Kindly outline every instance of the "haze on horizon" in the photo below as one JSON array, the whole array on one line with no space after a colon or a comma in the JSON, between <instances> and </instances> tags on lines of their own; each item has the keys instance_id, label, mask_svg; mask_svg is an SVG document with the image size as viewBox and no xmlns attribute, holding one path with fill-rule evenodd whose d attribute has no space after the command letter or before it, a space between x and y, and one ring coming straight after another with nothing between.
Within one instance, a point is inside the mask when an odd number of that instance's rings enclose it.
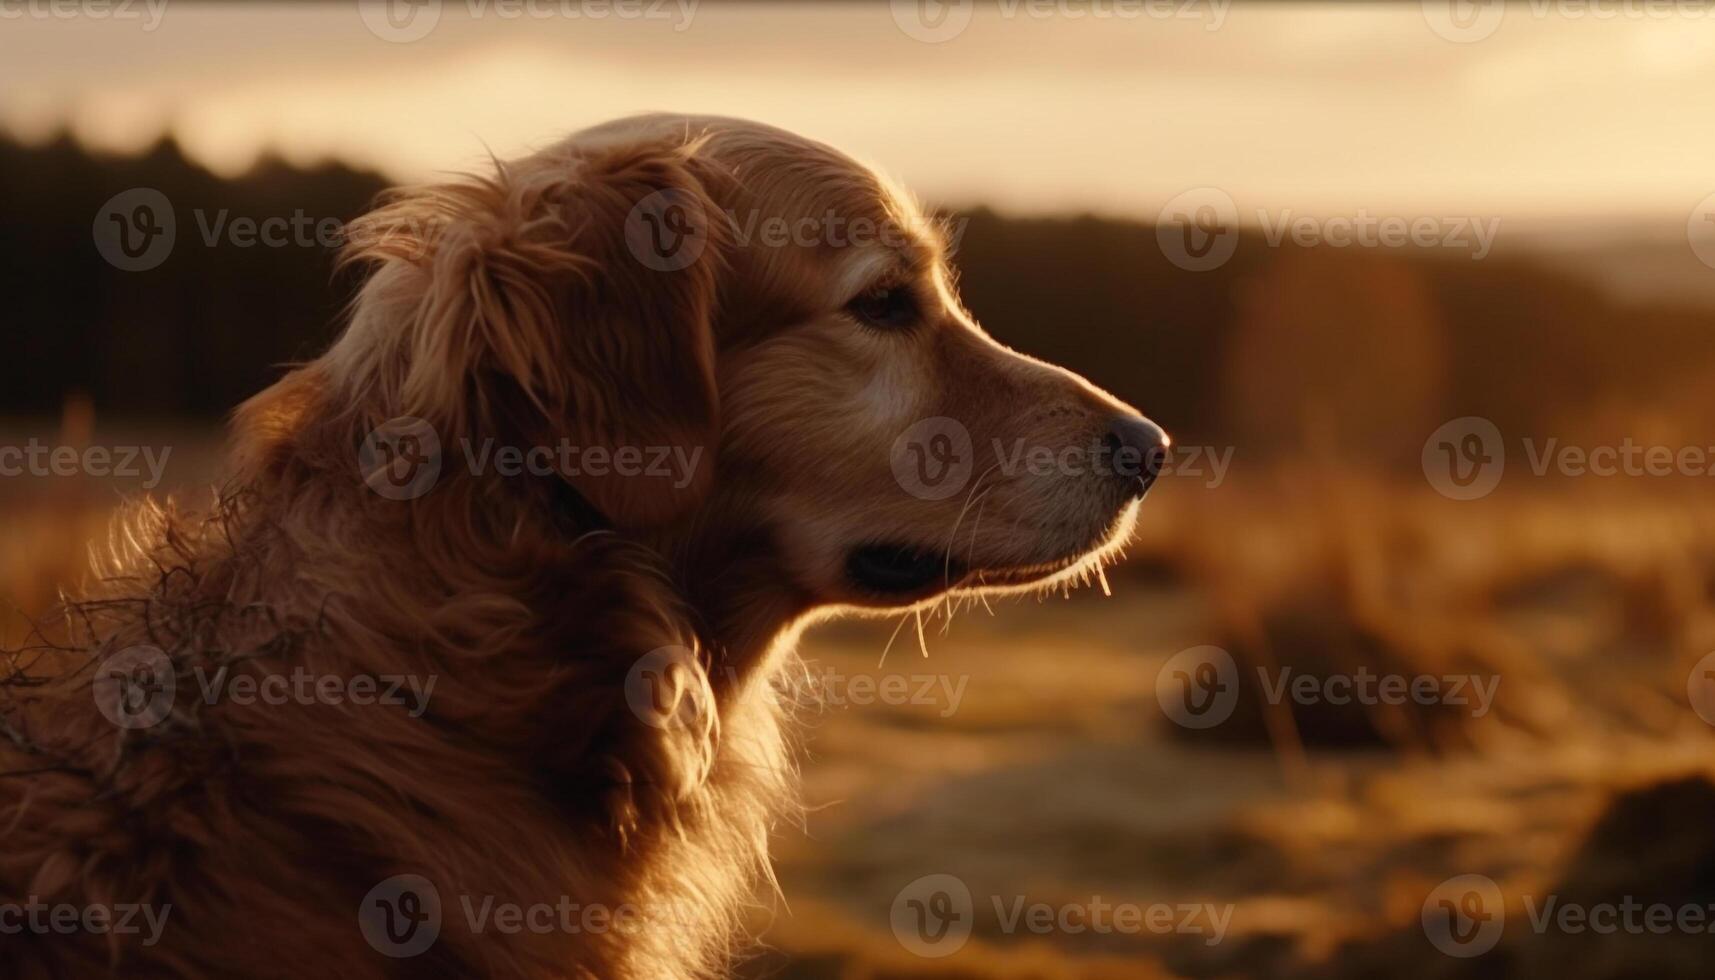
<instances>
[{"instance_id":1,"label":"haze on horizon","mask_svg":"<svg viewBox=\"0 0 1715 980\"><path fill-rule=\"evenodd\" d=\"M31 141L67 128L94 148L135 151L171 131L194 158L221 173L238 173L271 150L298 164L336 158L408 180L482 164L489 150L503 158L605 118L657 109L749 116L823 139L882 167L936 203L985 203L1017 214L1082 211L1149 219L1183 190L1213 185L1233 196L1245 223L1258 214L1487 215L1550 226L1600 217L1679 230L1715 185L1715 16L1693 4L1661 8L1631 0L1550 3L1510 4L1481 40L1459 42L1436 33L1437 4L1223 4L1210 0L1029 0L977 5L964 31L940 44L913 39L898 19L906 4L793 5L663 0L660 18L592 17L601 2L449 0L427 37L397 44L368 29L358 4L235 6L167 4L153 30L141 20L41 15L49 0L0 0L0 127Z\"/></svg>"}]
</instances>

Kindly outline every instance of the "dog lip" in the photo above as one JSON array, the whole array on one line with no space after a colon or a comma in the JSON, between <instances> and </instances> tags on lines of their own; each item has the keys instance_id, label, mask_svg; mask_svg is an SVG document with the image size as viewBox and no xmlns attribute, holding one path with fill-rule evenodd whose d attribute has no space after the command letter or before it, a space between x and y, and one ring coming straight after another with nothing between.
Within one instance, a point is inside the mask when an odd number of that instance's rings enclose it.
<instances>
[{"instance_id":1,"label":"dog lip","mask_svg":"<svg viewBox=\"0 0 1715 980\"><path fill-rule=\"evenodd\" d=\"M1030 565L975 567L949 558L943 553L898 543L879 543L855 547L847 555L845 570L848 581L866 595L889 600L918 600L942 591L954 590L1016 587L1047 579L1077 564L1083 557L1081 553L1062 559Z\"/></svg>"},{"instance_id":2,"label":"dog lip","mask_svg":"<svg viewBox=\"0 0 1715 980\"><path fill-rule=\"evenodd\" d=\"M1028 585L1048 579L1077 565L1085 557L1081 554L1068 558L1034 565L1003 567L987 569L973 569L964 585L979 590L989 586L1002 588Z\"/></svg>"},{"instance_id":3,"label":"dog lip","mask_svg":"<svg viewBox=\"0 0 1715 980\"><path fill-rule=\"evenodd\" d=\"M959 585L966 575L964 564L948 558L945 554L901 544L878 543L855 547L847 554L846 573L848 579L865 592L892 597L907 596Z\"/></svg>"}]
</instances>

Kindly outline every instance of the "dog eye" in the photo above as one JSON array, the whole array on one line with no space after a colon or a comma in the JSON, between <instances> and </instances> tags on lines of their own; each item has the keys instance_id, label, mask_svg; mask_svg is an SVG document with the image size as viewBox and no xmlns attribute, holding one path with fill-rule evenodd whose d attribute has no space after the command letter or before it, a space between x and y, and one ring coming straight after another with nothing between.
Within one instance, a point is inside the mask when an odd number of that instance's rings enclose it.
<instances>
[{"instance_id":1,"label":"dog eye","mask_svg":"<svg viewBox=\"0 0 1715 980\"><path fill-rule=\"evenodd\" d=\"M918 311L915 299L910 290L904 287L889 287L864 293L853 299L846 308L849 313L865 324L876 328L897 329L911 326L918 321Z\"/></svg>"}]
</instances>

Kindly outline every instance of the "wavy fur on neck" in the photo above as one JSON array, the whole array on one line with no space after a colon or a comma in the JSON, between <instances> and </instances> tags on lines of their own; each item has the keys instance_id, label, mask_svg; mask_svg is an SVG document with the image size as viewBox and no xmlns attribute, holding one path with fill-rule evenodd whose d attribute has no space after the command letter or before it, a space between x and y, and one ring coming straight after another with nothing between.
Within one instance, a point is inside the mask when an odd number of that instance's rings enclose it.
<instances>
[{"instance_id":1,"label":"wavy fur on neck","mask_svg":"<svg viewBox=\"0 0 1715 980\"><path fill-rule=\"evenodd\" d=\"M740 938L744 907L768 877L768 834L789 808L792 767L776 697L761 696L781 653L726 646L703 626L728 614L687 605L684 575L630 527L668 519L707 489L707 477L671 491L580 479L504 477L466 467L465 440L529 446L563 434L583 445L712 445L716 412L709 333L720 242L699 267L659 275L622 260L616 226L644 190L701 191L689 151L674 147L541 157L487 178L406 193L354 230L352 259L374 267L340 342L244 406L235 420L234 479L213 508L196 516L145 505L118 530L99 586L9 658L0 798L0 901L170 905L162 936L8 935L8 972L37 976L447 977L495 976L670 980L723 976ZM395 705L202 701L202 683L223 676L413 677L436 684L421 715ZM105 657L140 643L163 650L178 684L172 712L149 729L118 729L98 712L91 686ZM392 960L371 949L359 928L358 907L375 884L406 873L433 884L443 909L438 941L415 958ZM431 423L444 446L439 482L416 499L388 499L366 486L359 449L376 426L401 415ZM470 931L466 909L565 903L631 914L631 928ZM691 651L660 683L674 723L660 725L627 702L638 658L665 646ZM747 624L743 636L777 634L783 623Z\"/></svg>"}]
</instances>

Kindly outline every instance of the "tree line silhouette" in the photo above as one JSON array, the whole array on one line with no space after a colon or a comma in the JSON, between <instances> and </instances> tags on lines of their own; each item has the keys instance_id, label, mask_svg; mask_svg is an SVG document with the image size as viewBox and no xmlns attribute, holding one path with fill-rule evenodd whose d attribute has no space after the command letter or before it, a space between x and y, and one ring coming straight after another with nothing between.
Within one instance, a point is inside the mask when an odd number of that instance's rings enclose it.
<instances>
[{"instance_id":1,"label":"tree line silhouette","mask_svg":"<svg viewBox=\"0 0 1715 980\"><path fill-rule=\"evenodd\" d=\"M1715 400L1706 395L1715 376L1715 316L1696 308L1622 306L1576 275L1528 260L1490 256L1483 261L1421 249L1269 247L1258 233L1242 232L1232 260L1209 272L1188 272L1168 261L1150 224L1091 217L1017 218L978 208L963 214L957 257L964 300L1001 342L1076 370L1160 419L1180 440L1288 453L1315 439L1366 460L1402 463L1416 459L1424 436L1441 421L1461 415L1483 415L1508 432L1549 434L1588 423L1667 414L1691 431L1709 431ZM379 174L335 164L303 169L269 157L238 178L225 180L190 161L170 139L137 156L102 156L61 137L34 147L0 139L6 313L11 356L0 358L0 414L56 413L71 393L87 394L100 416L215 419L270 382L287 362L316 354L332 337L355 280L334 272L335 249L313 230L361 215L387 183ZM171 254L155 268L126 272L102 258L92 229L106 201L131 188L156 188L173 204L178 228ZM271 218L298 222L285 245L242 244L231 223Z\"/></svg>"}]
</instances>

